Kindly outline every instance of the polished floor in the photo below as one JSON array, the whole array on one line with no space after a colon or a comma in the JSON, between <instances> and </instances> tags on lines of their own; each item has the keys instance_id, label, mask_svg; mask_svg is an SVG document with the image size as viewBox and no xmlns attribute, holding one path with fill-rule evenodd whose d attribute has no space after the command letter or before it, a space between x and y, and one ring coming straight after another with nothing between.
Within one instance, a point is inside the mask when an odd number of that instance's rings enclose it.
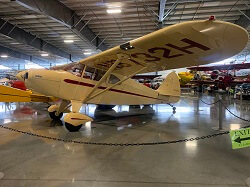
<instances>
[{"instance_id":1,"label":"polished floor","mask_svg":"<svg viewBox=\"0 0 250 187\"><path fill-rule=\"evenodd\" d=\"M57 186L63 187L67 186L118 187L128 186L132 187L143 186L149 187L154 186L186 187L207 186L246 186L247 180L250 176L250 148L233 150L231 144L229 135L224 135L204 140L162 145L123 147L116 146L86 145L61 142L54 140L41 138L15 132L0 128L0 171L5 175L0 181L0 187L33 186ZM71 133L66 130L62 122L51 121L46 111L48 104L10 104L0 103L0 124L20 130L54 138L68 139L81 141L115 143L129 143L160 142L202 136L218 132L218 109L215 104L210 106L200 102L195 98L186 97L176 104L176 113L173 114L172 108L167 105L142 106L138 109L127 106L117 106L112 110L98 110L94 105L82 106L82 112L94 117L93 123L86 123L79 132ZM229 100L224 97L224 101L232 112L246 119L250 119L250 101ZM228 112L223 109L223 129L227 130L239 128L250 124L234 117ZM202 99L207 102L211 102L216 98L209 96L203 96Z\"/></svg>"}]
</instances>

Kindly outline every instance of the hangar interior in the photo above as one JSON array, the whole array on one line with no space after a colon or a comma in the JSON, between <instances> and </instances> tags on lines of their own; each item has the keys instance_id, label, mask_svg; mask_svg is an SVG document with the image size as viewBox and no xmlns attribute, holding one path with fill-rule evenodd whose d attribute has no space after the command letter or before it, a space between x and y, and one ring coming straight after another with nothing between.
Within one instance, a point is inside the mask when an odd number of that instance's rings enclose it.
<instances>
[{"instance_id":1,"label":"hangar interior","mask_svg":"<svg viewBox=\"0 0 250 187\"><path fill-rule=\"evenodd\" d=\"M164 104L132 106L124 105L118 105L111 109L102 110L95 105L82 105L81 112L93 118L92 122L86 122L78 132L67 132L63 121L50 121L47 110L50 103L34 103L0 102L0 157L0 186L151 186L250 186L250 148L232 149L229 131L249 126L250 101L234 98L230 92L222 94L218 92L211 94L192 91L182 94L179 102L173 105L177 110L173 110L172 106ZM207 20L214 15L216 20L226 21L240 26L250 32L250 0L91 0L0 0L0 74L16 74L20 71L35 68L43 68L48 69L54 66L70 64L102 52L163 28L176 24L194 20ZM249 54L250 42L243 51L230 58L228 62L235 64L247 64L250 58ZM150 75L163 74L165 72L157 72Z\"/></svg>"}]
</instances>

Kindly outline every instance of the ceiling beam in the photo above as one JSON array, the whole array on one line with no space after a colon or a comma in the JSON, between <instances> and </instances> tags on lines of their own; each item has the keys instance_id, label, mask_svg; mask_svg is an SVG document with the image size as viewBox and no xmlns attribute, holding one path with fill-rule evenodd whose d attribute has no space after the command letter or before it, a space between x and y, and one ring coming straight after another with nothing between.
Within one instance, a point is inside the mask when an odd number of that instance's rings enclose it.
<instances>
[{"instance_id":1,"label":"ceiling beam","mask_svg":"<svg viewBox=\"0 0 250 187\"><path fill-rule=\"evenodd\" d=\"M250 19L249 21L250 15L250 9L248 9L244 14L240 16L240 18L234 23L236 24L244 28L245 28L249 27L250 23Z\"/></svg>"},{"instance_id":2,"label":"ceiling beam","mask_svg":"<svg viewBox=\"0 0 250 187\"><path fill-rule=\"evenodd\" d=\"M20 43L25 44L23 45L28 45L37 49L41 51L43 51L71 60L71 54L70 54L51 44L50 44L34 35L33 35L18 27L16 26L18 25L13 25L6 21L2 19L0 19L0 33L15 40Z\"/></svg>"},{"instance_id":3,"label":"ceiling beam","mask_svg":"<svg viewBox=\"0 0 250 187\"><path fill-rule=\"evenodd\" d=\"M163 22L163 18L165 13L165 10L166 0L159 0L158 16L158 20L159 22Z\"/></svg>"},{"instance_id":4,"label":"ceiling beam","mask_svg":"<svg viewBox=\"0 0 250 187\"><path fill-rule=\"evenodd\" d=\"M8 48L0 45L0 53L1 55L4 54L14 58L18 58L18 59L30 61L40 65L50 64L48 63L50 62L42 60L36 57L28 55L24 53Z\"/></svg>"},{"instance_id":5,"label":"ceiling beam","mask_svg":"<svg viewBox=\"0 0 250 187\"><path fill-rule=\"evenodd\" d=\"M232 11L238 11L238 9L243 10L247 10L248 8L245 4L237 4L237 7L233 7L232 9L232 5L226 5L221 8L221 6L202 7L199 8L200 12L205 13L209 13L211 14L216 13L220 13L221 11L225 12L226 11L227 13L230 8L231 10L229 13ZM123 11L123 12L116 16L117 17L121 17L125 15L129 15L134 14L135 10L131 9L127 9ZM183 13L183 8L182 6L178 7L178 5L175 9L175 15L182 15ZM102 17L106 17L108 16L105 12L101 11L97 12L96 10L95 13L101 20ZM196 11L197 9L197 7L187 7L186 6L185 11L189 12ZM79 16L83 16L86 12L84 10L80 9L81 10L76 10L76 11ZM165 9L169 10L174 5L166 5ZM152 11L158 11L159 9L159 7L153 8L151 6ZM142 10L137 12L139 12L139 14L143 14L147 12L147 11ZM86 15L85 18L86 19L90 18L93 15L89 14L91 15ZM169 0L165 3L167 4L169 1ZM179 0L178 3L179 5ZM240 1L238 2L240 3Z\"/></svg>"},{"instance_id":6,"label":"ceiling beam","mask_svg":"<svg viewBox=\"0 0 250 187\"><path fill-rule=\"evenodd\" d=\"M163 27L163 26L164 22L163 24L165 12L166 0L159 0L158 15L158 29L164 28Z\"/></svg>"},{"instance_id":7,"label":"ceiling beam","mask_svg":"<svg viewBox=\"0 0 250 187\"><path fill-rule=\"evenodd\" d=\"M88 40L88 42L95 46L96 49L99 49L103 51L109 48L101 41L101 40L87 25L88 22L85 23L82 19L83 19L83 17L79 17L76 13L59 1L57 0L12 0L23 6L40 14L46 15L48 17L68 27L74 31L75 31L82 37L83 37Z\"/></svg>"}]
</instances>

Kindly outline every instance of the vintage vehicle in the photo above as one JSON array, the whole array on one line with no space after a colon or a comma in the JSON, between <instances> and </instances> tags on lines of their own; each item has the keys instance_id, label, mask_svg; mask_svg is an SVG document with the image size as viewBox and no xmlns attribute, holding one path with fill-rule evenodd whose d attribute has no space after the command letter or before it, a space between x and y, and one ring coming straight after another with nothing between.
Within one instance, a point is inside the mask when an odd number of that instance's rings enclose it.
<instances>
[{"instance_id":1,"label":"vintage vehicle","mask_svg":"<svg viewBox=\"0 0 250 187\"><path fill-rule=\"evenodd\" d=\"M244 83L246 84L242 84L241 87L242 98L244 99L248 99L250 96L250 83Z\"/></svg>"},{"instance_id":2,"label":"vintage vehicle","mask_svg":"<svg viewBox=\"0 0 250 187\"><path fill-rule=\"evenodd\" d=\"M66 113L64 117L65 127L71 132L78 131L85 123L93 120L90 116L80 113L80 109L83 104L112 105L139 105L162 104L170 104L177 103L180 99L180 85L178 76L175 72L171 72L162 83L160 87L156 90L146 87L131 78L137 74L149 73L191 66L197 66L224 60L237 54L245 48L249 39L247 31L243 28L234 24L222 21L218 21L211 19L205 20L190 21L181 23L161 29L147 35L81 60L77 63L67 64L56 69L44 70L37 70L31 69L18 73L17 76L20 80L25 82L25 86L34 93L39 93L38 100L42 94L44 99L60 98L60 104L52 105L47 109L52 120L59 120ZM21 90L13 89L11 94L9 88L3 87L0 90L0 101L9 102L25 99L16 93Z\"/></svg>"},{"instance_id":3,"label":"vintage vehicle","mask_svg":"<svg viewBox=\"0 0 250 187\"><path fill-rule=\"evenodd\" d=\"M151 88L156 89L158 89L164 80L163 78L158 78L158 77L154 79L153 80L151 83Z\"/></svg>"}]
</instances>

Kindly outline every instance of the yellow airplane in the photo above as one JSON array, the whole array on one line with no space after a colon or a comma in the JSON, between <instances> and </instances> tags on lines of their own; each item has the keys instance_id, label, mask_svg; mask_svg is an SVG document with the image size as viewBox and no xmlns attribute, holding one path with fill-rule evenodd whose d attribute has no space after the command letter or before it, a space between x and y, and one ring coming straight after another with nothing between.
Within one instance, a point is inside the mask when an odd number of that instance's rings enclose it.
<instances>
[{"instance_id":1,"label":"yellow airplane","mask_svg":"<svg viewBox=\"0 0 250 187\"><path fill-rule=\"evenodd\" d=\"M190 72L179 72L178 75L181 86L183 86L190 82L194 77L194 74Z\"/></svg>"},{"instance_id":2,"label":"yellow airplane","mask_svg":"<svg viewBox=\"0 0 250 187\"><path fill-rule=\"evenodd\" d=\"M82 60L68 71L58 70L27 70L18 74L19 79L24 80L27 88L37 93L63 99L59 105L52 105L47 109L52 119L60 119L65 111L72 105L72 111L66 114L64 118L66 128L70 131L78 131L85 122L93 120L89 116L79 113L82 104L86 104L90 103L100 105L133 105L148 104L175 103L179 101L180 97L180 86L178 76L173 72L168 75L160 87L156 90L147 87L131 79L135 74L159 71L206 64L222 60L238 54L246 45L248 41L248 34L246 30L234 24L222 21L208 20L186 22L167 27L121 45Z\"/></svg>"}]
</instances>

